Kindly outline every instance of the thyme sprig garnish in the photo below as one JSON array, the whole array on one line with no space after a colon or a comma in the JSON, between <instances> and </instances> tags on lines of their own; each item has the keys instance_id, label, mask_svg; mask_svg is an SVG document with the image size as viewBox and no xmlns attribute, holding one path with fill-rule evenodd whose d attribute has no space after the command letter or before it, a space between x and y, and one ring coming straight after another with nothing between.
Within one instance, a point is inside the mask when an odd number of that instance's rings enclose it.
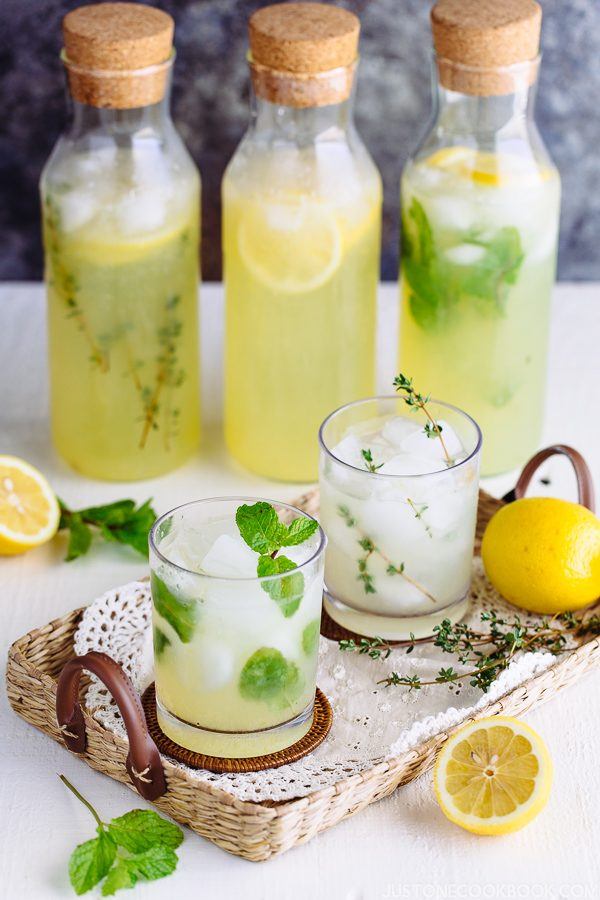
<instances>
[{"instance_id":1,"label":"thyme sprig garnish","mask_svg":"<svg viewBox=\"0 0 600 900\"><path fill-rule=\"evenodd\" d=\"M376 473L384 465L383 463L375 464L373 459L372 452L370 448L361 449L361 455L364 462L367 470L372 473Z\"/></svg>"},{"instance_id":2,"label":"thyme sprig garnish","mask_svg":"<svg viewBox=\"0 0 600 900\"><path fill-rule=\"evenodd\" d=\"M374 584L374 577L368 567L369 559L374 555L379 556L386 564L386 573L391 576L398 575L411 584L433 603L437 602L435 597L422 585L407 573L403 562L396 564L376 545L372 539L359 531L358 544L364 552L357 560L358 572L357 579L363 583L364 590L366 594L377 593ZM338 506L338 513L343 519L348 527L357 529L357 522L346 505Z\"/></svg>"},{"instance_id":3,"label":"thyme sprig garnish","mask_svg":"<svg viewBox=\"0 0 600 900\"><path fill-rule=\"evenodd\" d=\"M414 388L412 380L400 372L393 381L393 385L397 393L400 394L405 403L414 411L422 411L427 418L424 428L424 432L429 439L439 439L443 450L446 461L449 466L453 465L453 460L448 451L442 435L442 428L435 420L427 408L430 399L430 395L423 395Z\"/></svg>"},{"instance_id":4,"label":"thyme sprig garnish","mask_svg":"<svg viewBox=\"0 0 600 900\"><path fill-rule=\"evenodd\" d=\"M586 638L600 635L600 613L589 613L578 616L570 612L544 618L536 622L525 622L517 615L511 618L501 618L495 610L481 612L480 620L488 626L488 631L479 631L464 623L452 623L447 619L434 629L434 635L427 640L445 653L453 654L460 665L467 667L467 671L458 672L453 666L441 667L433 679L423 680L418 676L393 671L377 683L387 686L405 686L411 690L420 689L426 686L446 684L451 688L459 690L467 683L486 692L502 671L506 669L517 653L543 650L555 655L574 649ZM362 638L357 642L343 639L339 644L340 651L368 654L372 659L386 660L394 646L380 638ZM411 641L404 647L406 654L411 653L417 642L412 634Z\"/></svg>"}]
</instances>

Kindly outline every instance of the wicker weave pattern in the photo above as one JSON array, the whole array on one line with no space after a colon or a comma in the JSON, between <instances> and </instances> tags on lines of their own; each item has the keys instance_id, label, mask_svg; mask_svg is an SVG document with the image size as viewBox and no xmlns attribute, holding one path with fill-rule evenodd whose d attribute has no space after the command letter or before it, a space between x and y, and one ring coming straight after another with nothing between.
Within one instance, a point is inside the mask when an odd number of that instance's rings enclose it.
<instances>
[{"instance_id":1,"label":"wicker weave pattern","mask_svg":"<svg viewBox=\"0 0 600 900\"><path fill-rule=\"evenodd\" d=\"M300 799L282 803L254 803L239 800L209 784L192 781L182 769L165 759L164 766L169 792L154 804L161 810L229 852L253 861L265 860L311 838L318 833L387 795L424 772L432 765L437 751L454 728L425 742L418 748ZM27 634L12 644L8 657L7 686L9 701L17 714L59 742L61 738L55 716L56 679L61 668L73 652L73 636L82 610L75 611ZM576 681L600 661L600 639L594 639L566 655L554 666L528 681L482 711L477 717L499 714L519 715L550 699L560 690ZM88 744L84 757L91 767L133 788L124 767L129 745L124 740L105 729L86 711L85 716ZM482 494L480 501L479 539L485 523L501 502ZM317 507L318 499L312 491L297 504L311 511Z\"/></svg>"}]
</instances>

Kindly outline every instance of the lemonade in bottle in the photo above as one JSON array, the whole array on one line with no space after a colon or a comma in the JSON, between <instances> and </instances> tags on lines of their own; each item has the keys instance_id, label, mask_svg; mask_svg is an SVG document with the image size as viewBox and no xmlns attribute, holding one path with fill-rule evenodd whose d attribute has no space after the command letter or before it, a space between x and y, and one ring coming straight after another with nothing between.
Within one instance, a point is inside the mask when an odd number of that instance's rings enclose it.
<instances>
[{"instance_id":1,"label":"lemonade in bottle","mask_svg":"<svg viewBox=\"0 0 600 900\"><path fill-rule=\"evenodd\" d=\"M561 182L535 127L532 108L539 61L538 52L541 10L535 0L515 0L510 6L482 7L478 0L439 0L432 12L438 85L436 94L437 116L432 130L404 172L402 182L402 305L400 366L418 381L428 385L432 395L460 405L478 421L483 433L483 474L495 474L522 464L537 447L542 426L551 292L555 274Z\"/></svg>"},{"instance_id":2,"label":"lemonade in bottle","mask_svg":"<svg viewBox=\"0 0 600 900\"><path fill-rule=\"evenodd\" d=\"M226 357L225 424L227 445L238 462L258 473L286 480L313 480L317 474L317 429L325 414L343 403L373 393L376 297L379 266L381 187L380 176L353 126L352 113L359 20L341 8L310 3L289 3L262 8L250 18L250 67L254 93L251 125L229 165L223 183L223 233L226 298Z\"/></svg>"},{"instance_id":3,"label":"lemonade in bottle","mask_svg":"<svg viewBox=\"0 0 600 900\"><path fill-rule=\"evenodd\" d=\"M41 184L48 306L52 428L56 448L74 468L92 477L130 480L155 476L180 464L197 446L199 429L197 306L199 215L199 176L171 121L168 109L168 85L172 63L172 19L167 14L142 5L122 3L86 6L69 13L64 20L65 60L74 107L73 125L60 139L42 175Z\"/></svg>"}]
</instances>

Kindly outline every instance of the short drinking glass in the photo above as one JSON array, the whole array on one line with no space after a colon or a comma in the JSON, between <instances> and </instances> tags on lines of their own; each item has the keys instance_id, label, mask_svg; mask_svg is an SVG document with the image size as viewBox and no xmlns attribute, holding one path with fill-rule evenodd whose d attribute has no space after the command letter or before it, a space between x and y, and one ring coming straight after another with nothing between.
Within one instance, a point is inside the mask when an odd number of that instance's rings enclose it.
<instances>
[{"instance_id":1,"label":"short drinking glass","mask_svg":"<svg viewBox=\"0 0 600 900\"><path fill-rule=\"evenodd\" d=\"M320 518L328 538L325 572L325 606L332 619L357 634L400 640L429 635L444 618L458 621L466 610L476 523L481 432L473 418L451 405L432 400L427 403L430 420L422 410L410 410L401 397L383 396L348 404L329 415L320 429ZM432 421L441 427L440 433L433 428Z\"/></svg>"},{"instance_id":2,"label":"short drinking glass","mask_svg":"<svg viewBox=\"0 0 600 900\"><path fill-rule=\"evenodd\" d=\"M259 503L255 498L216 498L187 503L158 518L150 533L150 558L152 585L157 718L164 733L181 746L210 756L240 758L276 752L297 742L310 730L313 714L323 582L325 535L319 527L305 543L284 547L282 553L297 566L281 574L257 577L258 554L244 542L236 524L236 512L241 505ZM282 523L311 517L287 504L259 501L272 505Z\"/></svg>"}]
</instances>

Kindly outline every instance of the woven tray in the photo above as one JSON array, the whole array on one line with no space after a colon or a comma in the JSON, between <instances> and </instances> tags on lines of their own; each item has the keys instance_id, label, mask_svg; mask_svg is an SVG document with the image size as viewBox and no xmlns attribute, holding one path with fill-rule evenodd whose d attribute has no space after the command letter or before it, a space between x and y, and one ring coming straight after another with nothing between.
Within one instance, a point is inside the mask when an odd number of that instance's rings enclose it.
<instances>
[{"instance_id":1,"label":"woven tray","mask_svg":"<svg viewBox=\"0 0 600 900\"><path fill-rule=\"evenodd\" d=\"M154 802L156 807L229 852L253 861L265 860L302 843L415 778L430 768L441 745L457 729L450 729L426 741L417 748L385 761L302 798L278 803L242 801L209 784L194 780L166 758L162 759L168 792ZM73 654L73 640L83 609L77 610L21 637L10 647L7 671L7 688L9 700L15 713L62 744L55 710L57 679L63 666ZM554 666L528 681L480 711L476 718L498 714L520 715L550 699L560 690L579 679L600 661L600 639L593 639L563 656ZM91 767L133 788L126 769L127 742L104 727L83 707L88 743L83 757ZM481 491L479 504L476 553L485 524L502 502ZM318 508L318 492L312 491L296 503L313 512Z\"/></svg>"}]
</instances>

